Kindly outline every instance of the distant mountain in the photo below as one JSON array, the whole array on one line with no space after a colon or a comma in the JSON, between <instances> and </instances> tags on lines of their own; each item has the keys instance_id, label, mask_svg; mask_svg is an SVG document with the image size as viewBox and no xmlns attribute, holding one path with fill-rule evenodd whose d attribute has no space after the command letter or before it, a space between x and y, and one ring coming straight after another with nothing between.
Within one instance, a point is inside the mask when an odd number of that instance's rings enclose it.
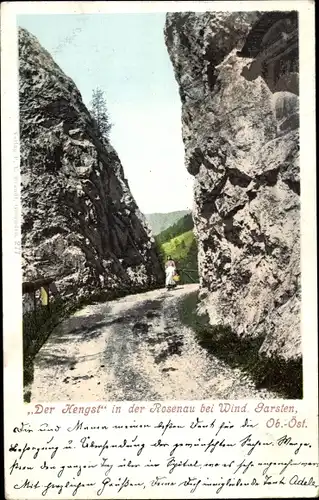
<instances>
[{"instance_id":1,"label":"distant mountain","mask_svg":"<svg viewBox=\"0 0 319 500\"><path fill-rule=\"evenodd\" d=\"M190 214L190 210L180 210L182 211L177 211L166 213L160 213L144 214L152 230L154 235L157 235L174 224L185 215Z\"/></svg>"}]
</instances>

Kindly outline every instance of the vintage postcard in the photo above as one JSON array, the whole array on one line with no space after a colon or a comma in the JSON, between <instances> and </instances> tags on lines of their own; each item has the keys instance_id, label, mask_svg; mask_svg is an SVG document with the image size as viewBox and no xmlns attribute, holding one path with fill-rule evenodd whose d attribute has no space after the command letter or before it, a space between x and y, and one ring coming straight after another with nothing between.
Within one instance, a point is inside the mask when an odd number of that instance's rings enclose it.
<instances>
[{"instance_id":1,"label":"vintage postcard","mask_svg":"<svg viewBox=\"0 0 319 500\"><path fill-rule=\"evenodd\" d=\"M316 497L319 491L317 326L314 2L297 1L120 2L3 2L1 9L1 79L4 322L5 493L7 499L183 498Z\"/></svg>"}]
</instances>

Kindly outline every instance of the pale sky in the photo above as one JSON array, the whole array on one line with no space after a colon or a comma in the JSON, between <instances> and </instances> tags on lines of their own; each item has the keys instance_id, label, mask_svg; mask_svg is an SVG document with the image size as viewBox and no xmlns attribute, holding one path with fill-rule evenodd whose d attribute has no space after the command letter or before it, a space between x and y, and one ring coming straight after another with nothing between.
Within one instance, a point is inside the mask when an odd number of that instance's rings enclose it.
<instances>
[{"instance_id":1,"label":"pale sky","mask_svg":"<svg viewBox=\"0 0 319 500\"><path fill-rule=\"evenodd\" d=\"M181 105L176 82L165 44L163 31L165 20L165 13L150 14L28 15L18 15L18 25L25 28L37 37L42 46L47 49L60 67L74 81L81 93L84 103L89 106L93 89L99 87L104 91L113 127L110 134L110 139L120 158L133 195L141 210L145 213L191 209L193 178L187 173L184 163L184 150L181 134Z\"/></svg>"}]
</instances>

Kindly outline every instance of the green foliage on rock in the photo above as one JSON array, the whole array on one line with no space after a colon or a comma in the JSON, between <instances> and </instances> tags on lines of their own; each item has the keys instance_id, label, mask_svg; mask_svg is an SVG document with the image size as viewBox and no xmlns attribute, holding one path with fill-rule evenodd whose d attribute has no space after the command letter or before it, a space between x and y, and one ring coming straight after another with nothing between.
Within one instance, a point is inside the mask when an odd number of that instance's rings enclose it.
<instances>
[{"instance_id":1,"label":"green foliage on rock","mask_svg":"<svg viewBox=\"0 0 319 500\"><path fill-rule=\"evenodd\" d=\"M106 100L104 93L99 87L93 90L92 96L92 100L90 104L90 112L95 122L101 138L107 140L109 139L109 134L112 127L110 120L109 114L107 109Z\"/></svg>"}]
</instances>

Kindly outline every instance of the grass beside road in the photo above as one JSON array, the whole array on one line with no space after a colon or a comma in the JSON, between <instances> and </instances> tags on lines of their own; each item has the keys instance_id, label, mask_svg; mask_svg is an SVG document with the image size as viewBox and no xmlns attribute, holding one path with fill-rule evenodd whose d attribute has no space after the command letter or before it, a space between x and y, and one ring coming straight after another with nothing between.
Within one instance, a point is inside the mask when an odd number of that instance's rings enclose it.
<instances>
[{"instance_id":1,"label":"grass beside road","mask_svg":"<svg viewBox=\"0 0 319 500\"><path fill-rule=\"evenodd\" d=\"M267 388L277 392L285 398L294 399L302 399L302 361L291 361L287 362L283 359L275 357L269 358L258 353L264 338L249 340L240 339L232 330L229 325L212 325L210 324L208 315L198 315L196 310L198 302L198 291L186 296L179 304L179 315L182 322L193 330L199 345L205 349L212 355L222 360L233 368L239 368L249 374L255 382L257 388Z\"/></svg>"}]
</instances>

